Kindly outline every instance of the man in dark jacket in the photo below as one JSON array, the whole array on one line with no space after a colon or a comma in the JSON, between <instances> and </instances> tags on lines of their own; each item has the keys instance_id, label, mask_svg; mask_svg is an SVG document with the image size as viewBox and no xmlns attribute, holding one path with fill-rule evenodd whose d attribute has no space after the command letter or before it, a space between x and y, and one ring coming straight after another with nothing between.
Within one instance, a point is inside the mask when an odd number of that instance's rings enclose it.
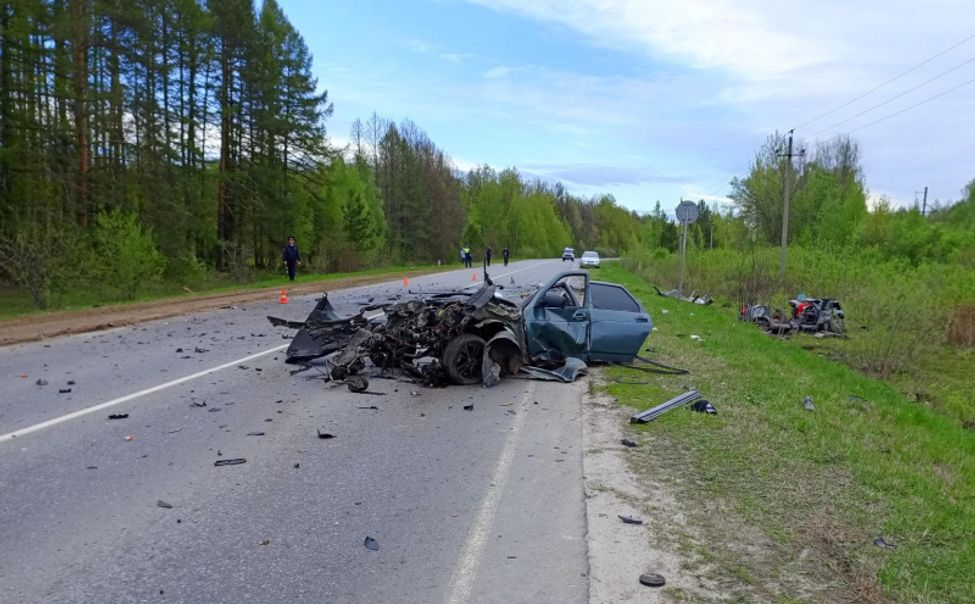
<instances>
[{"instance_id":1,"label":"man in dark jacket","mask_svg":"<svg viewBox=\"0 0 975 604\"><path fill-rule=\"evenodd\" d=\"M493 250L491 246L486 247L485 257L487 266L490 266L493 254Z\"/></svg>"},{"instance_id":2,"label":"man in dark jacket","mask_svg":"<svg viewBox=\"0 0 975 604\"><path fill-rule=\"evenodd\" d=\"M286 246L283 249L282 255L283 261L287 269L290 281L294 281L296 270L296 266L301 262L298 248L296 245L294 236L289 235Z\"/></svg>"},{"instance_id":3,"label":"man in dark jacket","mask_svg":"<svg viewBox=\"0 0 975 604\"><path fill-rule=\"evenodd\" d=\"M510 254L509 247L504 247L502 253L504 266L508 266Z\"/></svg>"}]
</instances>

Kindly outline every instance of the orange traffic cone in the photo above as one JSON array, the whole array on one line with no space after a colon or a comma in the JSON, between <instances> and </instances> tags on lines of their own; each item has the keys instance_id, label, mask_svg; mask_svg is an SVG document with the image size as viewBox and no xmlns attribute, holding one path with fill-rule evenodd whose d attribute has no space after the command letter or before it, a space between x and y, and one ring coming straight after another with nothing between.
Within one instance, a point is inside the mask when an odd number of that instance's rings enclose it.
<instances>
[{"instance_id":1,"label":"orange traffic cone","mask_svg":"<svg viewBox=\"0 0 975 604\"><path fill-rule=\"evenodd\" d=\"M279 302L281 304L288 304L288 300L287 295L285 289L282 289L280 293Z\"/></svg>"},{"instance_id":2,"label":"orange traffic cone","mask_svg":"<svg viewBox=\"0 0 975 604\"><path fill-rule=\"evenodd\" d=\"M404 276L403 283L404 288L407 288L409 285L409 280L407 276Z\"/></svg>"},{"instance_id":3,"label":"orange traffic cone","mask_svg":"<svg viewBox=\"0 0 975 604\"><path fill-rule=\"evenodd\" d=\"M471 282L475 282L477 281L477 277L476 272L472 272Z\"/></svg>"}]
</instances>

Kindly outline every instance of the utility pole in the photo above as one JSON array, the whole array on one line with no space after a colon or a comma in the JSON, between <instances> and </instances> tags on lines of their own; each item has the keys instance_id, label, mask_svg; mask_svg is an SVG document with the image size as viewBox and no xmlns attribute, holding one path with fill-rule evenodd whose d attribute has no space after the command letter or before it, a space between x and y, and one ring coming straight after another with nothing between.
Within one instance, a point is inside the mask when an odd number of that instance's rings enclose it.
<instances>
[{"instance_id":1,"label":"utility pole","mask_svg":"<svg viewBox=\"0 0 975 604\"><path fill-rule=\"evenodd\" d=\"M928 186L925 186L924 191L923 199L922 212L922 216L926 216L926 206L928 190Z\"/></svg>"},{"instance_id":2,"label":"utility pole","mask_svg":"<svg viewBox=\"0 0 975 604\"><path fill-rule=\"evenodd\" d=\"M778 155L786 158L784 182L784 195L782 225L781 245L780 252L780 267L779 276L780 282L784 280L786 268L787 245L788 237L789 206L791 193L792 159L795 156L801 156L805 153L804 149L797 154L793 154L793 130L789 130L789 135L787 153Z\"/></svg>"}]
</instances>

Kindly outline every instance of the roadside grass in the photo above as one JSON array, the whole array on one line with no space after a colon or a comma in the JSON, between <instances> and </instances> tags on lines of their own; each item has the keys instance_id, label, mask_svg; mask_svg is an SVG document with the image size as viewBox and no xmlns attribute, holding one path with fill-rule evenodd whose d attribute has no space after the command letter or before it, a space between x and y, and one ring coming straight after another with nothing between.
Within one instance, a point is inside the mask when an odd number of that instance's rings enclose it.
<instances>
[{"instance_id":1,"label":"roadside grass","mask_svg":"<svg viewBox=\"0 0 975 604\"><path fill-rule=\"evenodd\" d=\"M287 275L280 272L264 271L256 273L253 280L245 282L236 281L228 276L220 275L211 276L196 284L187 292L179 282L167 282L149 287L145 293L132 300L126 300L107 295L96 286L61 296L51 308L44 310L38 309L32 302L27 292L21 289L0 289L0 320L67 310L78 310L112 304L135 304L172 298L180 298L196 294L215 294L275 287L287 288L293 285L312 283L359 276L387 276L400 279L406 272L412 274L417 272L430 273L458 269L456 265L434 265L397 265L354 272L332 273L298 273L294 282L289 281Z\"/></svg>"},{"instance_id":2,"label":"roadside grass","mask_svg":"<svg viewBox=\"0 0 975 604\"><path fill-rule=\"evenodd\" d=\"M891 384L864 376L822 353L769 337L725 311L657 297L649 283L614 263L602 267L599 278L623 283L648 306L657 328L649 340L650 357L691 370L686 376L646 375L624 367L607 369L605 391L623 404L639 409L650 408L690 387L698 388L718 408L717 417L679 408L645 425L634 426L646 444L632 454L635 469L648 481L668 480L683 502L689 519L701 529L707 544L698 544L700 572L728 588L729 597L747 600L975 602L975 461L975 434L925 405L910 401ZM880 535L898 547L884 550L872 542ZM816 411L806 411L802 400L812 395ZM963 373L971 383L970 366Z\"/></svg>"}]
</instances>

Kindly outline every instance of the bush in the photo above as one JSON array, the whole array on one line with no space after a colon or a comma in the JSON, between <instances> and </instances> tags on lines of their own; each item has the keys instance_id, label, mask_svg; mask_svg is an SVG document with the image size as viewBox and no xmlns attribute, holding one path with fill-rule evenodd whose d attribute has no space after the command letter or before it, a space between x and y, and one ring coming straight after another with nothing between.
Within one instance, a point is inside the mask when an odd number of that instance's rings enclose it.
<instances>
[{"instance_id":1,"label":"bush","mask_svg":"<svg viewBox=\"0 0 975 604\"><path fill-rule=\"evenodd\" d=\"M133 299L147 286L160 282L167 262L155 246L151 230L141 226L135 215L119 211L101 212L96 218L91 234L91 247L89 256L85 265L103 286L127 299Z\"/></svg>"}]
</instances>

